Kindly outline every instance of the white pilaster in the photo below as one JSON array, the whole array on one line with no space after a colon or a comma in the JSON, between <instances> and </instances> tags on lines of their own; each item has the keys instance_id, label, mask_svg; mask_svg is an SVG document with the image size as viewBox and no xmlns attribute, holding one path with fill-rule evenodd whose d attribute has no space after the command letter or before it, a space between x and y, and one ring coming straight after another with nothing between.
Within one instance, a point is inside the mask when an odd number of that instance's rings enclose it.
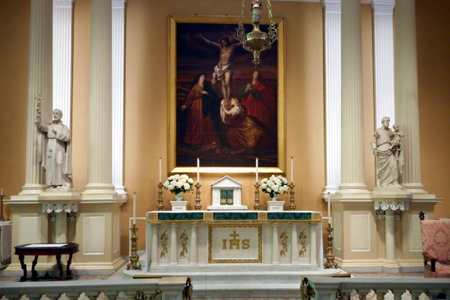
<instances>
[{"instance_id":1,"label":"white pilaster","mask_svg":"<svg viewBox=\"0 0 450 300\"><path fill-rule=\"evenodd\" d=\"M317 228L318 225L312 224L310 226L310 263L313 264L317 264L317 236L316 232Z\"/></svg>"},{"instance_id":2,"label":"white pilaster","mask_svg":"<svg viewBox=\"0 0 450 300\"><path fill-rule=\"evenodd\" d=\"M417 66L416 32L415 15L415 0L397 0L395 12L395 94L396 118L402 132L404 133L403 144L404 168L402 178L402 185L408 189L410 193L426 193L421 182L419 124L418 91Z\"/></svg>"},{"instance_id":3,"label":"white pilaster","mask_svg":"<svg viewBox=\"0 0 450 300\"><path fill-rule=\"evenodd\" d=\"M365 197L370 195L364 180L364 165L363 144L364 140L363 131L363 108L362 85L362 64L361 19L361 5L359 0L342 0L342 15L341 22L342 46L341 52L342 62L342 96L341 100L342 108L342 140L341 144L342 150L342 181L337 193L341 195L350 194L358 194Z\"/></svg>"},{"instance_id":4,"label":"white pilaster","mask_svg":"<svg viewBox=\"0 0 450 300\"><path fill-rule=\"evenodd\" d=\"M157 251L158 247L157 248L158 242L158 225L153 223L152 228L151 247L151 265L156 266L157 264L158 266L158 255ZM148 266L149 268L150 266L150 265Z\"/></svg>"},{"instance_id":5,"label":"white pilaster","mask_svg":"<svg viewBox=\"0 0 450 300\"><path fill-rule=\"evenodd\" d=\"M374 55L375 99L375 128L379 127L384 116L389 116L391 120L391 125L395 124L395 100L394 77L394 61L393 26L393 11L395 4L395 0L374 0L372 4L374 35Z\"/></svg>"},{"instance_id":6,"label":"white pilaster","mask_svg":"<svg viewBox=\"0 0 450 300\"><path fill-rule=\"evenodd\" d=\"M298 241L297 224L294 223L289 225L291 225L291 264L298 264L299 259L298 246Z\"/></svg>"},{"instance_id":7,"label":"white pilaster","mask_svg":"<svg viewBox=\"0 0 450 300\"><path fill-rule=\"evenodd\" d=\"M67 212L63 211L59 213L56 213L55 236L55 243L67 243Z\"/></svg>"},{"instance_id":8,"label":"white pilaster","mask_svg":"<svg viewBox=\"0 0 450 300\"><path fill-rule=\"evenodd\" d=\"M116 192L120 195L125 198L127 194L123 185L123 167L124 135L124 62L125 48L124 44L125 38L125 8L126 0L113 0L112 3L112 183L115 187Z\"/></svg>"},{"instance_id":9,"label":"white pilaster","mask_svg":"<svg viewBox=\"0 0 450 300\"><path fill-rule=\"evenodd\" d=\"M279 224L276 223L272 224L272 264L279 264L279 253L278 248L279 243L278 238L278 225Z\"/></svg>"},{"instance_id":10,"label":"white pilaster","mask_svg":"<svg viewBox=\"0 0 450 300\"><path fill-rule=\"evenodd\" d=\"M177 265L178 263L178 256L177 237L177 224L171 224L170 226L171 230L170 249L170 265Z\"/></svg>"},{"instance_id":11,"label":"white pilaster","mask_svg":"<svg viewBox=\"0 0 450 300\"><path fill-rule=\"evenodd\" d=\"M72 74L72 35L73 13L73 0L53 0L53 109L58 109L62 110L63 114L62 120L65 125L71 128L71 116Z\"/></svg>"},{"instance_id":12,"label":"white pilaster","mask_svg":"<svg viewBox=\"0 0 450 300\"><path fill-rule=\"evenodd\" d=\"M91 46L90 69L90 88L89 111L89 142L88 165L88 183L83 194L83 199L112 198L116 196L112 182L112 103L111 96L112 90L111 59L112 53L111 49L112 29L112 13L111 0L97 0L92 2L91 21Z\"/></svg>"},{"instance_id":13,"label":"white pilaster","mask_svg":"<svg viewBox=\"0 0 450 300\"><path fill-rule=\"evenodd\" d=\"M37 195L47 187L44 184L44 170L38 160L37 150L37 138L38 132L35 125L36 117L36 97L40 96L44 98L41 103L42 113L42 122L50 122L52 118L52 19L52 0L31 0L30 42L29 70L28 93L27 127L26 172L25 184L19 198L26 196Z\"/></svg>"},{"instance_id":14,"label":"white pilaster","mask_svg":"<svg viewBox=\"0 0 450 300\"><path fill-rule=\"evenodd\" d=\"M325 20L324 32L325 44L325 92L326 110L325 114L326 118L326 148L327 184L325 188L324 194L329 192L333 194L337 191L341 181L341 0L322 0Z\"/></svg>"},{"instance_id":15,"label":"white pilaster","mask_svg":"<svg viewBox=\"0 0 450 300\"><path fill-rule=\"evenodd\" d=\"M192 224L191 227L191 244L190 249L191 253L190 260L190 265L197 265L197 224Z\"/></svg>"},{"instance_id":16,"label":"white pilaster","mask_svg":"<svg viewBox=\"0 0 450 300\"><path fill-rule=\"evenodd\" d=\"M385 237L386 259L392 261L395 259L395 245L394 224L394 215L392 210L386 210L385 213L385 232L386 236Z\"/></svg>"}]
</instances>

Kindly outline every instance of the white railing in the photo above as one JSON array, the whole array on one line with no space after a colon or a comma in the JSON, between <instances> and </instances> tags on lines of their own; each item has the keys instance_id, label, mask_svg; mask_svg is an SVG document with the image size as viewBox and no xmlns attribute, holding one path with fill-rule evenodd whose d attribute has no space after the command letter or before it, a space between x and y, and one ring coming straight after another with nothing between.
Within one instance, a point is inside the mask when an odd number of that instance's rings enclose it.
<instances>
[{"instance_id":1,"label":"white railing","mask_svg":"<svg viewBox=\"0 0 450 300\"><path fill-rule=\"evenodd\" d=\"M307 300L315 299L316 300L357 300L361 299L368 300L421 300L450 299L450 279L414 278L342 278L320 277L308 277L303 280L301 289L302 291L302 299Z\"/></svg>"},{"instance_id":2,"label":"white railing","mask_svg":"<svg viewBox=\"0 0 450 300\"><path fill-rule=\"evenodd\" d=\"M89 300L113 300L117 299L132 300L148 300L152 299L171 300L181 300L185 298L184 292L187 285L190 285L190 278L182 276L178 277L153 278L149 279L133 279L116 281L114 280L99 280L61 281L51 282L47 281L27 282L4 282L0 283L0 300L6 300Z\"/></svg>"}]
</instances>

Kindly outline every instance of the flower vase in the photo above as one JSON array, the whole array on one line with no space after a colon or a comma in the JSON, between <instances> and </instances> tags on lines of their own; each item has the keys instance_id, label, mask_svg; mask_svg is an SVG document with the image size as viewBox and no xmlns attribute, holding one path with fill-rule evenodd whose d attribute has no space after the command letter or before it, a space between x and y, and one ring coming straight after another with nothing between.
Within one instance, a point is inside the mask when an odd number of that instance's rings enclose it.
<instances>
[{"instance_id":1,"label":"flower vase","mask_svg":"<svg viewBox=\"0 0 450 300\"><path fill-rule=\"evenodd\" d=\"M183 192L181 192L175 195L176 201L182 201L183 199Z\"/></svg>"},{"instance_id":2,"label":"flower vase","mask_svg":"<svg viewBox=\"0 0 450 300\"><path fill-rule=\"evenodd\" d=\"M273 196L271 200L273 201L277 201L278 200L278 196Z\"/></svg>"}]
</instances>

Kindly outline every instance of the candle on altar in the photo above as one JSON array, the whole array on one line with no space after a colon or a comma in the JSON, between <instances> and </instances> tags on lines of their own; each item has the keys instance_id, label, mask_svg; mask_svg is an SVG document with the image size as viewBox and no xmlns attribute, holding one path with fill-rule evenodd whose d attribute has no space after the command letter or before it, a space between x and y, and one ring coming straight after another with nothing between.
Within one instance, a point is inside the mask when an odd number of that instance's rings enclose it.
<instances>
[{"instance_id":1,"label":"candle on altar","mask_svg":"<svg viewBox=\"0 0 450 300\"><path fill-rule=\"evenodd\" d=\"M256 183L258 183L258 158L256 158Z\"/></svg>"},{"instance_id":2,"label":"candle on altar","mask_svg":"<svg viewBox=\"0 0 450 300\"><path fill-rule=\"evenodd\" d=\"M331 224L331 214L330 199L330 192L328 192L327 201L328 199L328 224Z\"/></svg>"},{"instance_id":3,"label":"candle on altar","mask_svg":"<svg viewBox=\"0 0 450 300\"><path fill-rule=\"evenodd\" d=\"M159 161L159 181L161 184L161 174L162 164L162 160L160 156Z\"/></svg>"},{"instance_id":4,"label":"candle on altar","mask_svg":"<svg viewBox=\"0 0 450 300\"><path fill-rule=\"evenodd\" d=\"M134 192L133 201L133 223L135 226L136 222L136 192Z\"/></svg>"},{"instance_id":5,"label":"candle on altar","mask_svg":"<svg viewBox=\"0 0 450 300\"><path fill-rule=\"evenodd\" d=\"M3 195L3 188L1 188L1 192L0 195Z\"/></svg>"},{"instance_id":6,"label":"candle on altar","mask_svg":"<svg viewBox=\"0 0 450 300\"><path fill-rule=\"evenodd\" d=\"M199 183L199 177L200 179L199 174L199 169L200 165L199 158L197 158L197 183Z\"/></svg>"},{"instance_id":7,"label":"candle on altar","mask_svg":"<svg viewBox=\"0 0 450 300\"><path fill-rule=\"evenodd\" d=\"M291 184L293 181L293 157L291 157Z\"/></svg>"}]
</instances>

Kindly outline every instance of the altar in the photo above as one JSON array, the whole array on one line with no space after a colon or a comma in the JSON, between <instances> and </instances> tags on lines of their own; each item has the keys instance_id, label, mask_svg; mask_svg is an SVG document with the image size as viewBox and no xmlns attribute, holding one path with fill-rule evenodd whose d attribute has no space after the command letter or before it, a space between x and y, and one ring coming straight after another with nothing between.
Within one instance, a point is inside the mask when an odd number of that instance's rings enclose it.
<instances>
[{"instance_id":1,"label":"altar","mask_svg":"<svg viewBox=\"0 0 450 300\"><path fill-rule=\"evenodd\" d=\"M194 211L177 212L155 211L147 213L147 223L146 270L152 272L176 272L182 270L202 271L215 270L232 271L253 269L258 270L318 270L322 267L321 222L321 212L302 212L298 211L280 212L253 211L249 212L236 211L220 212Z\"/></svg>"},{"instance_id":2,"label":"altar","mask_svg":"<svg viewBox=\"0 0 450 300\"><path fill-rule=\"evenodd\" d=\"M125 275L134 277L182 275L192 276L192 281L197 291L209 292L241 289L245 291L251 287L263 290L277 289L281 286L297 293L301 275L329 275L341 273L341 269L323 269L323 262L321 213L312 211L286 211L280 212L258 211L228 211L224 212L196 211L153 211L147 213L146 244L145 260L141 258L142 270L132 270L124 271Z\"/></svg>"}]
</instances>

